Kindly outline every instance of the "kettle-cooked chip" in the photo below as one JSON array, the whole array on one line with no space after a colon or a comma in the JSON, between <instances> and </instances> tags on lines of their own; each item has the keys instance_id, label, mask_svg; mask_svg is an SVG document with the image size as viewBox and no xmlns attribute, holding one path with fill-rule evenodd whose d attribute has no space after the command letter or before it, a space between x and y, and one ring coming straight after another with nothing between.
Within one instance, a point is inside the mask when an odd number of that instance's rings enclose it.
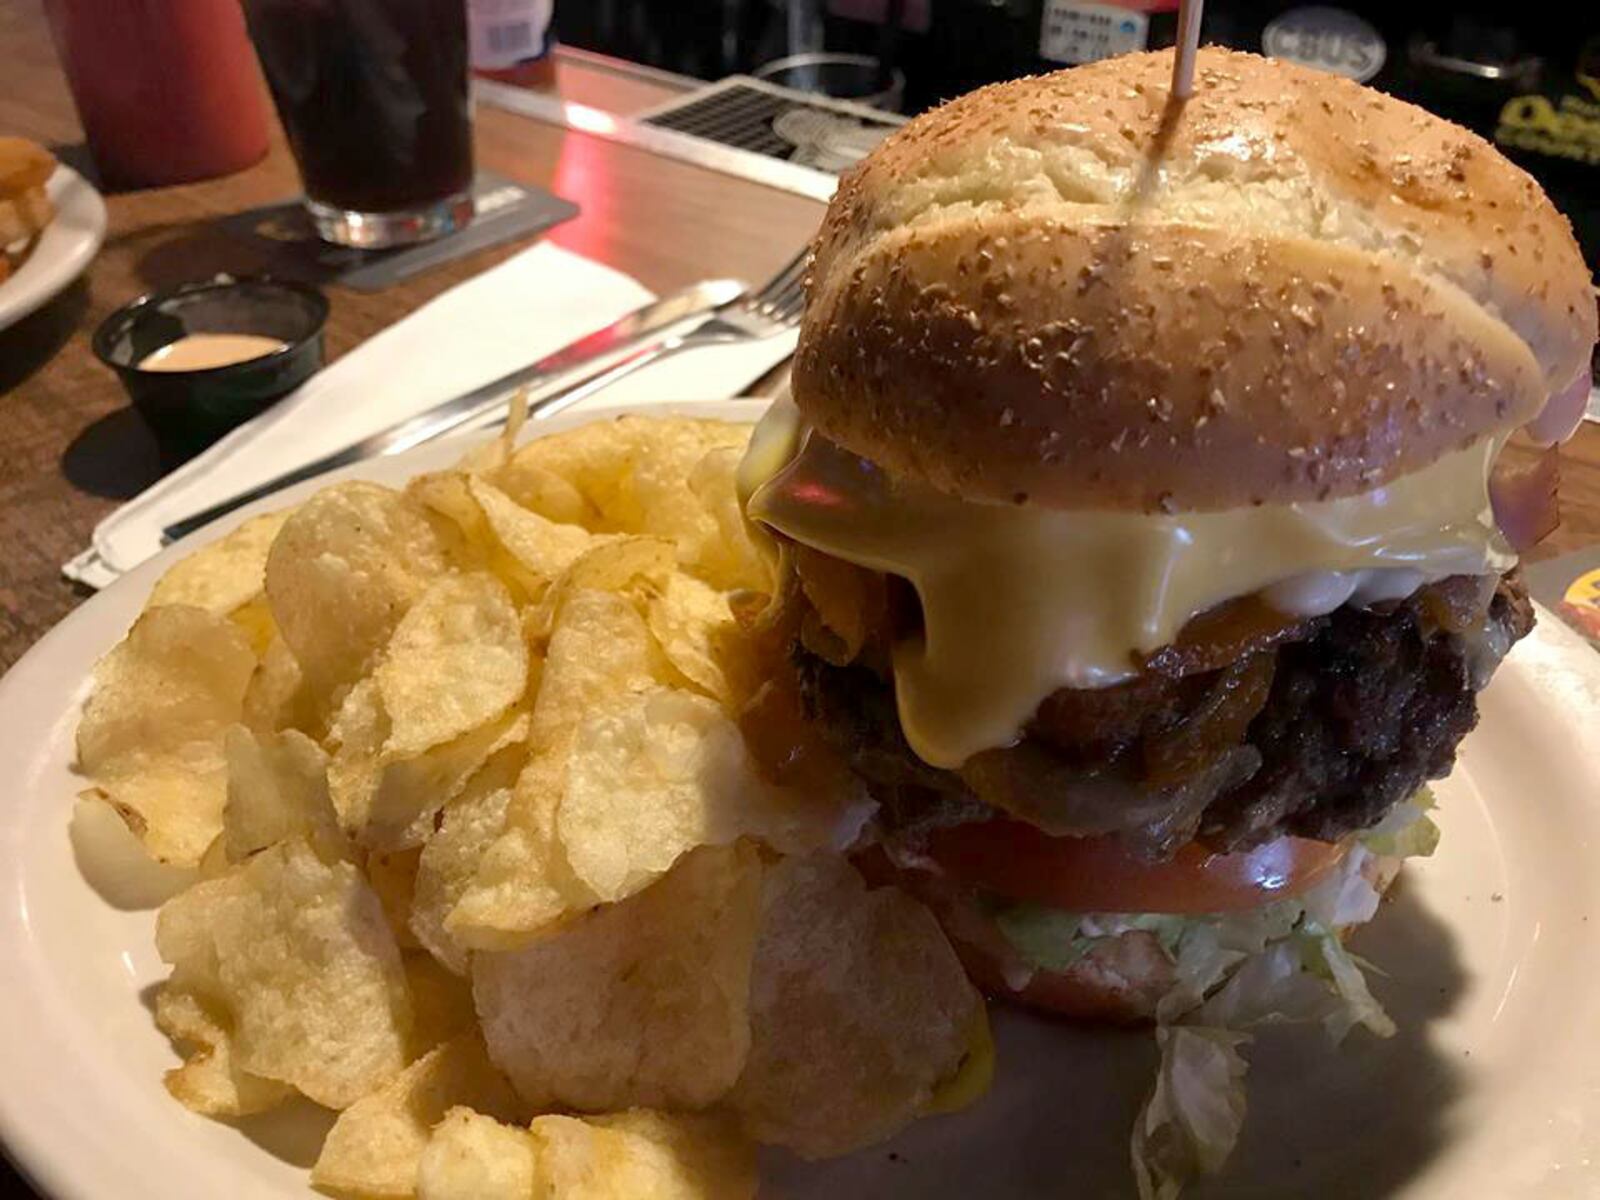
<instances>
[{"instance_id":1,"label":"kettle-cooked chip","mask_svg":"<svg viewBox=\"0 0 1600 1200\"><path fill-rule=\"evenodd\" d=\"M411 758L387 759L382 750L389 738L389 718L373 680L363 680L349 691L328 737L334 752L329 767L329 787L341 823L362 845L382 851L420 846L432 833L436 814L494 754L527 743L531 725L528 712L515 708L481 728Z\"/></svg>"},{"instance_id":2,"label":"kettle-cooked chip","mask_svg":"<svg viewBox=\"0 0 1600 1200\"><path fill-rule=\"evenodd\" d=\"M410 912L410 926L418 941L445 967L461 976L468 972L468 951L446 927L446 920L474 878L484 854L502 832L520 760L500 754L470 780L460 795L445 806L440 827L421 850Z\"/></svg>"},{"instance_id":3,"label":"kettle-cooked chip","mask_svg":"<svg viewBox=\"0 0 1600 1200\"><path fill-rule=\"evenodd\" d=\"M270 546L290 514L288 510L253 517L219 540L209 543L175 563L156 584L145 607L180 604L198 607L224 617L249 604L263 593L265 566Z\"/></svg>"},{"instance_id":4,"label":"kettle-cooked chip","mask_svg":"<svg viewBox=\"0 0 1600 1200\"><path fill-rule=\"evenodd\" d=\"M528 712L515 708L489 724L417 756L387 762L380 771L356 835L358 840L372 848L411 847L421 846L433 833L439 809L461 792L467 781L492 757L516 747L524 757L531 723Z\"/></svg>"},{"instance_id":5,"label":"kettle-cooked chip","mask_svg":"<svg viewBox=\"0 0 1600 1200\"><path fill-rule=\"evenodd\" d=\"M714 525L700 541L687 547L685 563L716 587L725 590L745 589L769 593L774 589L772 568L753 542L738 499L735 480L748 436L746 431L745 439L736 445L712 448L696 463L688 478L689 488L711 516Z\"/></svg>"},{"instance_id":6,"label":"kettle-cooked chip","mask_svg":"<svg viewBox=\"0 0 1600 1200\"><path fill-rule=\"evenodd\" d=\"M303 839L272 845L221 877L195 885L162 907L157 927L157 950L174 969L171 986L203 997L227 1015L233 1033L233 1064L248 1073L289 1083L311 1099L332 1108L344 1108L397 1074L404 1064L413 1019L400 956L378 900L355 867L347 862L325 863Z\"/></svg>"},{"instance_id":7,"label":"kettle-cooked chip","mask_svg":"<svg viewBox=\"0 0 1600 1200\"><path fill-rule=\"evenodd\" d=\"M722 664L727 644L739 634L725 595L692 576L675 573L670 576L662 593L648 601L647 619L650 630L673 667L693 686L725 706L733 704L733 695Z\"/></svg>"},{"instance_id":8,"label":"kettle-cooked chip","mask_svg":"<svg viewBox=\"0 0 1600 1200\"><path fill-rule=\"evenodd\" d=\"M298 663L275 628L245 691L241 721L258 734L268 734L289 728L311 728L317 718L315 699L303 686L303 676Z\"/></svg>"},{"instance_id":9,"label":"kettle-cooked chip","mask_svg":"<svg viewBox=\"0 0 1600 1200\"><path fill-rule=\"evenodd\" d=\"M533 1158L534 1143L527 1129L504 1124L464 1106L451 1109L436 1127L421 1154L416 1177L417 1200L564 1200L560 1194L547 1189L538 1191Z\"/></svg>"},{"instance_id":10,"label":"kettle-cooked chip","mask_svg":"<svg viewBox=\"0 0 1600 1200\"><path fill-rule=\"evenodd\" d=\"M511 1122L521 1118L523 1109L506 1080L490 1063L477 1032L468 1032L430 1051L378 1089L345 1109L331 1128L310 1176L313 1184L321 1189L363 1197L410 1197L416 1194L419 1163L435 1126L459 1105Z\"/></svg>"},{"instance_id":11,"label":"kettle-cooked chip","mask_svg":"<svg viewBox=\"0 0 1600 1200\"><path fill-rule=\"evenodd\" d=\"M423 512L403 495L369 482L347 482L324 488L291 514L271 546L265 569L265 589L275 622L312 688L330 706L336 705L343 689L363 676L413 602L446 565L441 540Z\"/></svg>"},{"instance_id":12,"label":"kettle-cooked chip","mask_svg":"<svg viewBox=\"0 0 1600 1200\"><path fill-rule=\"evenodd\" d=\"M638 1108L623 1112L583 1118L557 1115L540 1116L531 1123L534 1171L540 1189L534 1194L558 1200L752 1200L757 1189L755 1149L730 1121L712 1115L670 1114Z\"/></svg>"},{"instance_id":13,"label":"kettle-cooked chip","mask_svg":"<svg viewBox=\"0 0 1600 1200\"><path fill-rule=\"evenodd\" d=\"M569 595L550 639L540 684L533 708L530 744L536 751L561 746L586 713L608 698L645 688L654 684L654 647L646 624L630 601L611 592L581 588Z\"/></svg>"},{"instance_id":14,"label":"kettle-cooked chip","mask_svg":"<svg viewBox=\"0 0 1600 1200\"><path fill-rule=\"evenodd\" d=\"M555 811L556 834L575 877L601 901L614 901L639 891L695 846L728 843L749 835L786 852L845 847L856 838L873 805L857 790L833 795L777 788L758 777L736 726L713 701L689 692L657 689L622 696L594 712L575 731L564 788Z\"/></svg>"},{"instance_id":15,"label":"kettle-cooked chip","mask_svg":"<svg viewBox=\"0 0 1600 1200\"><path fill-rule=\"evenodd\" d=\"M657 538L624 536L598 538L566 568L548 589L528 620L534 633L551 633L559 624L570 620L563 611L571 598L584 591L615 593L641 606L664 589L674 568L674 549L670 542Z\"/></svg>"},{"instance_id":16,"label":"kettle-cooked chip","mask_svg":"<svg viewBox=\"0 0 1600 1200\"><path fill-rule=\"evenodd\" d=\"M571 501L547 481L551 477L565 482L580 499L583 508L575 521L595 530L625 532L637 529L637 514L630 494L624 502L636 439L620 420L589 423L554 435L536 438L517 450L508 464L490 476L491 480L524 506L534 507L553 520L567 519L539 507L540 500L553 495L564 505Z\"/></svg>"},{"instance_id":17,"label":"kettle-cooked chip","mask_svg":"<svg viewBox=\"0 0 1600 1200\"><path fill-rule=\"evenodd\" d=\"M256 663L243 634L231 622L192 606L166 606L143 613L124 639L96 666L94 687L78 727L77 747L80 764L91 773L113 760L178 751L200 741L220 741L225 730L237 722L244 691Z\"/></svg>"},{"instance_id":18,"label":"kettle-cooked chip","mask_svg":"<svg viewBox=\"0 0 1600 1200\"><path fill-rule=\"evenodd\" d=\"M693 491L685 485L707 453L720 448L743 449L749 438L750 426L714 420L675 419L662 421L647 417L622 417L617 424L634 442L633 462L626 481L639 532L672 538L689 556L716 533L716 519Z\"/></svg>"},{"instance_id":19,"label":"kettle-cooked chip","mask_svg":"<svg viewBox=\"0 0 1600 1200\"><path fill-rule=\"evenodd\" d=\"M471 1031L432 1050L378 1090L345 1109L329 1132L311 1176L314 1185L336 1193L372 1197L411 1197L416 1191L419 1162L433 1129L454 1106L468 1106L513 1122L521 1115L520 1103L506 1081L487 1059L480 1036Z\"/></svg>"},{"instance_id":20,"label":"kettle-cooked chip","mask_svg":"<svg viewBox=\"0 0 1600 1200\"><path fill-rule=\"evenodd\" d=\"M198 995L167 984L156 994L155 1021L160 1030L186 1050L184 1064L167 1072L164 1081L169 1093L191 1111L217 1117L243 1116L272 1109L294 1095L294 1089L286 1084L251 1074L238 1067L233 1054L231 1033L222 1014L206 1004Z\"/></svg>"},{"instance_id":21,"label":"kettle-cooked chip","mask_svg":"<svg viewBox=\"0 0 1600 1200\"><path fill-rule=\"evenodd\" d=\"M538 464L524 460L519 451L507 464L489 473L486 477L514 503L556 523L580 526L591 531L600 527L600 513L569 480Z\"/></svg>"},{"instance_id":22,"label":"kettle-cooked chip","mask_svg":"<svg viewBox=\"0 0 1600 1200\"><path fill-rule=\"evenodd\" d=\"M481 508L471 494L468 474L458 468L419 475L408 482L404 493L407 498L442 520L433 521L435 532L439 534L446 559L459 569L480 570L489 566L493 555L493 536Z\"/></svg>"},{"instance_id":23,"label":"kettle-cooked chip","mask_svg":"<svg viewBox=\"0 0 1600 1200\"><path fill-rule=\"evenodd\" d=\"M102 899L122 910L155 908L198 880L196 869L176 867L153 859L127 823L99 790L91 789L81 794L74 804L68 831L75 861L81 874Z\"/></svg>"},{"instance_id":24,"label":"kettle-cooked chip","mask_svg":"<svg viewBox=\"0 0 1600 1200\"><path fill-rule=\"evenodd\" d=\"M389 736L390 723L375 680L368 676L349 689L331 723L326 744L331 753L328 772L331 797L342 826L352 833L363 828L366 824L382 772L380 753Z\"/></svg>"},{"instance_id":25,"label":"kettle-cooked chip","mask_svg":"<svg viewBox=\"0 0 1600 1200\"><path fill-rule=\"evenodd\" d=\"M444 932L462 950L511 950L585 913L597 903L593 893L574 877L555 834L554 812L565 783L566 752L553 750L530 756L513 789L500 832L478 861L478 868L443 921Z\"/></svg>"},{"instance_id":26,"label":"kettle-cooked chip","mask_svg":"<svg viewBox=\"0 0 1600 1200\"><path fill-rule=\"evenodd\" d=\"M747 845L695 849L652 886L625 901L598 909L548 938L511 953L476 953L472 960L474 993L489 1053L528 1103L541 1107L557 1104L595 1112L632 1106L701 1107L721 1098L740 1073L749 1047L750 965L758 915L761 870L756 850Z\"/></svg>"},{"instance_id":27,"label":"kettle-cooked chip","mask_svg":"<svg viewBox=\"0 0 1600 1200\"><path fill-rule=\"evenodd\" d=\"M482 727L504 713L521 698L528 681L528 654L517 613L505 586L487 572L441 576L424 591L397 626L374 675L391 727L382 755L389 760L409 758Z\"/></svg>"},{"instance_id":28,"label":"kettle-cooked chip","mask_svg":"<svg viewBox=\"0 0 1600 1200\"><path fill-rule=\"evenodd\" d=\"M227 732L225 743L228 765L227 799L223 816L223 849L229 863L239 863L268 846L297 837L305 837L325 859L333 859L349 852L329 795L326 756L318 745L296 730L259 739L243 726L234 726Z\"/></svg>"},{"instance_id":29,"label":"kettle-cooked chip","mask_svg":"<svg viewBox=\"0 0 1600 1200\"><path fill-rule=\"evenodd\" d=\"M241 718L243 699L256 660L243 633L230 620L191 606L171 605L148 610L96 669L95 684L77 731L78 764L157 860L179 866L194 866L220 829L227 777L222 745L224 732Z\"/></svg>"},{"instance_id":30,"label":"kettle-cooked chip","mask_svg":"<svg viewBox=\"0 0 1600 1200\"><path fill-rule=\"evenodd\" d=\"M526 573L531 585L530 596L535 598L579 557L595 544L595 536L579 525L559 523L517 503L484 478L472 477L469 482L470 493L480 507L494 538Z\"/></svg>"},{"instance_id":31,"label":"kettle-cooked chip","mask_svg":"<svg viewBox=\"0 0 1600 1200\"><path fill-rule=\"evenodd\" d=\"M757 1140L786 1146L809 1158L839 1155L886 1139L922 1113L941 1083L956 1075L984 1017L984 1006L931 912L893 887L869 891L852 865L837 855L817 854L783 860L766 871L762 892L762 925L751 982L752 1042L747 1065L727 1101Z\"/></svg>"}]
</instances>

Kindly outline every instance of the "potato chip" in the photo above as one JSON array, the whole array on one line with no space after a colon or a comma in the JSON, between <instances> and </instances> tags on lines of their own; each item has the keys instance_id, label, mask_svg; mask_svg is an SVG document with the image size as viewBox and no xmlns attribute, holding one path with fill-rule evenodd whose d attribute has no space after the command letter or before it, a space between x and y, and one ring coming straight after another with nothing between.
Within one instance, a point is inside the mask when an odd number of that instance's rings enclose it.
<instances>
[{"instance_id":1,"label":"potato chip","mask_svg":"<svg viewBox=\"0 0 1600 1200\"><path fill-rule=\"evenodd\" d=\"M500 835L492 842L453 909L444 917L444 933L464 950L512 950L581 916L599 902L592 891L575 878L555 834L555 813L565 785L567 753L554 750L530 757L512 792Z\"/></svg>"},{"instance_id":2,"label":"potato chip","mask_svg":"<svg viewBox=\"0 0 1600 1200\"><path fill-rule=\"evenodd\" d=\"M468 951L446 927L445 921L471 883L486 852L503 831L519 762L501 755L485 767L443 811L440 828L421 850L410 914L411 929L419 942L445 967L462 976L468 970Z\"/></svg>"},{"instance_id":3,"label":"potato chip","mask_svg":"<svg viewBox=\"0 0 1600 1200\"><path fill-rule=\"evenodd\" d=\"M416 1194L419 1163L434 1127L458 1104L515 1122L521 1115L520 1105L504 1077L490 1064L477 1033L467 1033L434 1049L381 1087L344 1110L329 1132L310 1178L315 1187L362 1197L409 1197Z\"/></svg>"},{"instance_id":4,"label":"potato chip","mask_svg":"<svg viewBox=\"0 0 1600 1200\"><path fill-rule=\"evenodd\" d=\"M892 887L869 891L853 867L840 856L818 854L783 860L766 871L762 891L762 921L750 991L752 1042L748 1061L727 1102L758 1141L784 1145L808 1157L836 1156L886 1139L921 1113L941 1083L958 1073L985 1009L930 911Z\"/></svg>"},{"instance_id":5,"label":"potato chip","mask_svg":"<svg viewBox=\"0 0 1600 1200\"><path fill-rule=\"evenodd\" d=\"M744 449L750 434L750 426L717 421L674 419L663 421L645 417L624 417L618 422L634 441L634 461L625 483L637 510L638 532L670 538L687 551L716 536L716 519L685 484L707 453L718 448Z\"/></svg>"},{"instance_id":6,"label":"potato chip","mask_svg":"<svg viewBox=\"0 0 1600 1200\"><path fill-rule=\"evenodd\" d=\"M595 544L595 537L579 525L558 523L518 504L484 478L471 478L469 485L470 493L480 507L494 538L528 575L530 598L535 599L581 555Z\"/></svg>"},{"instance_id":7,"label":"potato chip","mask_svg":"<svg viewBox=\"0 0 1600 1200\"><path fill-rule=\"evenodd\" d=\"M100 897L116 908L126 910L156 907L197 881L196 869L176 867L153 859L126 822L98 790L91 789L83 793L74 804L68 830L77 869Z\"/></svg>"},{"instance_id":8,"label":"potato chip","mask_svg":"<svg viewBox=\"0 0 1600 1200\"><path fill-rule=\"evenodd\" d=\"M575 590L565 602L547 648L544 669L532 714L530 745L537 751L563 745L584 715L606 699L650 687L656 680L654 647L645 622L628 600L611 592L583 589Z\"/></svg>"},{"instance_id":9,"label":"potato chip","mask_svg":"<svg viewBox=\"0 0 1600 1200\"><path fill-rule=\"evenodd\" d=\"M750 966L759 908L760 864L755 849L742 845L695 849L650 888L618 904L598 909L555 935L514 952L474 954L472 961L474 995L491 1057L530 1105L602 1110L633 1106L700 1107L719 1099L739 1075L748 1050Z\"/></svg>"},{"instance_id":10,"label":"potato chip","mask_svg":"<svg viewBox=\"0 0 1600 1200\"><path fill-rule=\"evenodd\" d=\"M403 966L413 1010L411 1054L417 1056L468 1031L476 1032L477 1020L469 981L447 970L425 950L412 950L403 954Z\"/></svg>"},{"instance_id":11,"label":"potato chip","mask_svg":"<svg viewBox=\"0 0 1600 1200\"><path fill-rule=\"evenodd\" d=\"M589 716L576 730L562 794L555 812L555 831L573 873L601 901L615 901L642 889L694 846L725 843L754 835L787 852L848 845L857 835L873 807L860 791L835 796L773 787L758 777L736 726L713 701L687 692L657 689L622 697Z\"/></svg>"},{"instance_id":12,"label":"potato chip","mask_svg":"<svg viewBox=\"0 0 1600 1200\"><path fill-rule=\"evenodd\" d=\"M500 835L492 841L453 909L445 916L444 931L463 950L506 950L518 947L587 911L598 903L591 891L574 878L554 833L554 813L564 784L566 756L552 752L530 758L511 793Z\"/></svg>"},{"instance_id":13,"label":"potato chip","mask_svg":"<svg viewBox=\"0 0 1600 1200\"><path fill-rule=\"evenodd\" d=\"M172 987L206 998L228 1017L233 1036L233 1063L243 1071L288 1083L319 1104L341 1109L388 1081L403 1067L413 1020L400 956L378 900L352 863L325 863L303 839L270 846L220 878L198 884L162 907L156 941L163 959L173 966Z\"/></svg>"},{"instance_id":14,"label":"potato chip","mask_svg":"<svg viewBox=\"0 0 1600 1200\"><path fill-rule=\"evenodd\" d=\"M310 729L317 720L315 699L303 687L303 677L298 663L281 636L276 634L265 649L247 687L243 702L242 722L258 734L268 734L289 728Z\"/></svg>"},{"instance_id":15,"label":"potato chip","mask_svg":"<svg viewBox=\"0 0 1600 1200\"><path fill-rule=\"evenodd\" d=\"M178 604L199 607L219 616L228 616L263 594L266 559L272 543L290 514L287 510L253 517L225 536L194 551L168 569L156 585L145 607Z\"/></svg>"},{"instance_id":16,"label":"potato chip","mask_svg":"<svg viewBox=\"0 0 1600 1200\"><path fill-rule=\"evenodd\" d=\"M523 457L519 450L507 464L489 473L486 478L516 504L556 523L577 526L592 530L599 528L600 513L571 482L554 472Z\"/></svg>"},{"instance_id":17,"label":"potato chip","mask_svg":"<svg viewBox=\"0 0 1600 1200\"><path fill-rule=\"evenodd\" d=\"M228 765L227 799L223 816L223 846L229 863L239 863L269 846L298 837L305 837L324 859L345 856L349 851L330 798L327 779L327 757L318 745L295 730L260 740L242 725L229 729L225 742Z\"/></svg>"},{"instance_id":18,"label":"potato chip","mask_svg":"<svg viewBox=\"0 0 1600 1200\"><path fill-rule=\"evenodd\" d=\"M141 616L127 636L96 668L95 684L77 731L78 763L156 859L179 866L193 866L219 831L227 781L221 740L226 729L240 719L245 691L256 663L243 634L227 619L190 606L172 605L151 609Z\"/></svg>"},{"instance_id":19,"label":"potato chip","mask_svg":"<svg viewBox=\"0 0 1600 1200\"><path fill-rule=\"evenodd\" d=\"M741 444L712 448L695 465L688 477L689 488L711 516L714 526L700 540L687 546L683 561L708 582L722 590L743 589L771 593L775 585L772 565L753 542L736 492L735 479L745 446Z\"/></svg>"},{"instance_id":20,"label":"potato chip","mask_svg":"<svg viewBox=\"0 0 1600 1200\"><path fill-rule=\"evenodd\" d=\"M593 545L572 562L550 587L529 619L532 630L539 635L550 633L562 618L561 611L572 595L585 590L619 594L641 607L665 589L674 566L674 549L670 542L657 538L631 537L596 538Z\"/></svg>"},{"instance_id":21,"label":"potato chip","mask_svg":"<svg viewBox=\"0 0 1600 1200\"><path fill-rule=\"evenodd\" d=\"M642 1108L624 1112L585 1118L555 1115L537 1117L530 1126L537 1194L559 1200L752 1200L757 1189L755 1150L732 1123L715 1116L662 1113Z\"/></svg>"},{"instance_id":22,"label":"potato chip","mask_svg":"<svg viewBox=\"0 0 1600 1200\"><path fill-rule=\"evenodd\" d=\"M509 463L512 453L528 418L529 411L527 387L521 386L514 391L507 402L504 422L499 431L492 439L474 446L464 454L458 465L460 469L474 475L480 475L499 470Z\"/></svg>"},{"instance_id":23,"label":"potato chip","mask_svg":"<svg viewBox=\"0 0 1600 1200\"><path fill-rule=\"evenodd\" d=\"M357 840L372 848L418 847L433 833L437 813L491 757L511 747L525 747L531 725L528 713L516 708L484 726L415 757L388 762L379 773L363 817L357 819Z\"/></svg>"},{"instance_id":24,"label":"potato chip","mask_svg":"<svg viewBox=\"0 0 1600 1200\"><path fill-rule=\"evenodd\" d=\"M387 760L409 758L484 726L519 701L528 682L528 654L517 613L505 586L487 572L441 576L427 588L400 622L374 674L391 729L382 751Z\"/></svg>"},{"instance_id":25,"label":"potato chip","mask_svg":"<svg viewBox=\"0 0 1600 1200\"><path fill-rule=\"evenodd\" d=\"M587 889L572 887L571 873L554 838L553 813L564 786L570 736L585 713L602 706L609 698L653 686L658 654L643 620L630 601L613 593L579 589L567 600L551 639L533 712L529 743L532 753L507 810L503 833L483 856L477 874L445 921L446 932L463 947L506 950L527 940L529 936L595 903Z\"/></svg>"},{"instance_id":26,"label":"potato chip","mask_svg":"<svg viewBox=\"0 0 1600 1200\"><path fill-rule=\"evenodd\" d=\"M347 482L324 488L291 515L272 544L265 568L265 590L277 626L315 692L335 705L344 689L365 674L414 600L446 566L440 539L422 511L400 494L371 483Z\"/></svg>"},{"instance_id":27,"label":"potato chip","mask_svg":"<svg viewBox=\"0 0 1600 1200\"><path fill-rule=\"evenodd\" d=\"M739 636L725 595L692 576L674 572L661 594L649 600L646 617L650 630L671 664L689 684L725 706L733 704L733 696L722 662L726 645Z\"/></svg>"},{"instance_id":28,"label":"potato chip","mask_svg":"<svg viewBox=\"0 0 1600 1200\"><path fill-rule=\"evenodd\" d=\"M489 566L494 540L492 532L479 505L469 491L470 475L458 468L416 476L406 484L405 497L442 520L433 521L435 532L440 534L446 558L460 569L478 570Z\"/></svg>"},{"instance_id":29,"label":"potato chip","mask_svg":"<svg viewBox=\"0 0 1600 1200\"><path fill-rule=\"evenodd\" d=\"M446 1112L421 1153L416 1178L418 1200L561 1200L561 1195L548 1189L536 1191L533 1139L526 1129L507 1125L464 1106Z\"/></svg>"},{"instance_id":30,"label":"potato chip","mask_svg":"<svg viewBox=\"0 0 1600 1200\"><path fill-rule=\"evenodd\" d=\"M380 903L397 944L403 950L420 948L410 929L410 912L421 851L421 846L392 851L372 851L365 856L364 875Z\"/></svg>"},{"instance_id":31,"label":"potato chip","mask_svg":"<svg viewBox=\"0 0 1600 1200\"><path fill-rule=\"evenodd\" d=\"M327 745L331 753L329 768L330 794L342 826L353 833L366 825L382 771L380 753L389 736L390 723L375 680L369 677L361 680L346 693L328 732Z\"/></svg>"},{"instance_id":32,"label":"potato chip","mask_svg":"<svg viewBox=\"0 0 1600 1200\"><path fill-rule=\"evenodd\" d=\"M636 502L627 483L636 438L620 421L593 422L555 435L536 438L517 450L509 464L491 476L491 480L520 503L554 520L562 519L536 504L539 477L560 478L580 497L585 510L576 523L598 531L636 531L639 525Z\"/></svg>"},{"instance_id":33,"label":"potato chip","mask_svg":"<svg viewBox=\"0 0 1600 1200\"><path fill-rule=\"evenodd\" d=\"M176 1043L188 1048L184 1064L167 1072L164 1081L169 1092L188 1109L208 1116L235 1117L265 1111L285 1102L295 1091L285 1083L250 1074L238 1067L232 1050L232 1037L222 1014L212 1009L196 994L165 984L157 994L154 1018L159 1029Z\"/></svg>"},{"instance_id":34,"label":"potato chip","mask_svg":"<svg viewBox=\"0 0 1600 1200\"><path fill-rule=\"evenodd\" d=\"M265 655L272 644L280 639L268 605L263 595L260 595L225 615L244 633L254 655L258 661Z\"/></svg>"}]
</instances>

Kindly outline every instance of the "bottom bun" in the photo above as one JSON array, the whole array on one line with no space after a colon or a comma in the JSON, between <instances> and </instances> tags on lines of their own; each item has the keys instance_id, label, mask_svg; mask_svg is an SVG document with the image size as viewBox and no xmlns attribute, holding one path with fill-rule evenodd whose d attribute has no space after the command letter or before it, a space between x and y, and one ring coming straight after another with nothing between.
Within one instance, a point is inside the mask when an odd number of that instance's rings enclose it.
<instances>
[{"instance_id":1,"label":"bottom bun","mask_svg":"<svg viewBox=\"0 0 1600 1200\"><path fill-rule=\"evenodd\" d=\"M1176 966L1153 933L1137 929L1105 940L1066 970L1057 972L1029 969L996 924L963 889L925 871L901 870L895 882L928 905L939 920L971 979L986 995L1059 1017L1103 1024L1136 1025L1153 1022L1158 1002L1177 984ZM1401 858L1374 855L1363 864L1362 872L1382 897L1400 873ZM1337 931L1343 939L1357 926L1348 924Z\"/></svg>"}]
</instances>

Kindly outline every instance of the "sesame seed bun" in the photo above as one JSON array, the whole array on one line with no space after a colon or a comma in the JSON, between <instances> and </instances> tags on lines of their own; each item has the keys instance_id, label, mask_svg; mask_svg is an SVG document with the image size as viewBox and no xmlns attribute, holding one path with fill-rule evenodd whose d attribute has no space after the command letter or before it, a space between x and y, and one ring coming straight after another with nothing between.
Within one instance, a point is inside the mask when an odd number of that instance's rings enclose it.
<instances>
[{"instance_id":1,"label":"sesame seed bun","mask_svg":"<svg viewBox=\"0 0 1600 1200\"><path fill-rule=\"evenodd\" d=\"M816 241L809 302L792 376L795 401L821 434L889 469L973 499L1073 508L1202 510L1357 494L1533 416L1586 366L1596 330L1595 295L1569 225L1530 178L1477 136L1414 107L1335 76L1211 47L1200 52L1194 98L1169 106L1170 52L1134 55L982 89L909 122L842 182Z\"/></svg>"}]
</instances>

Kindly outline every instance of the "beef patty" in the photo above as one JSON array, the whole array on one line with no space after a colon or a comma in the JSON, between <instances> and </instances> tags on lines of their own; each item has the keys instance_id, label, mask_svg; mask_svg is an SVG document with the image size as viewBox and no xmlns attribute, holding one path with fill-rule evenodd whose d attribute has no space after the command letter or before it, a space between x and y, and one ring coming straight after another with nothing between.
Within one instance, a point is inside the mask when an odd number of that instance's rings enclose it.
<instances>
[{"instance_id":1,"label":"beef patty","mask_svg":"<svg viewBox=\"0 0 1600 1200\"><path fill-rule=\"evenodd\" d=\"M1298 622L1279 620L1223 666L1203 655L1158 652L1136 678L1109 689L1059 691L1046 700L1016 746L979 753L955 772L934 768L916 757L901 734L885 657L865 649L843 664L832 640L820 655L814 639L794 637L790 652L805 715L877 794L893 832L913 838L920 828L980 820L1000 808L1059 835L1119 834L1150 858L1164 857L1194 837L1219 850L1241 849L1287 833L1330 841L1378 822L1391 807L1452 767L1456 746L1477 721L1476 693L1510 645L1531 629L1533 617L1525 589L1514 573L1488 593L1475 579L1446 579L1380 611L1346 607L1326 616ZM792 588L789 601L805 605L804 593Z\"/></svg>"}]
</instances>

